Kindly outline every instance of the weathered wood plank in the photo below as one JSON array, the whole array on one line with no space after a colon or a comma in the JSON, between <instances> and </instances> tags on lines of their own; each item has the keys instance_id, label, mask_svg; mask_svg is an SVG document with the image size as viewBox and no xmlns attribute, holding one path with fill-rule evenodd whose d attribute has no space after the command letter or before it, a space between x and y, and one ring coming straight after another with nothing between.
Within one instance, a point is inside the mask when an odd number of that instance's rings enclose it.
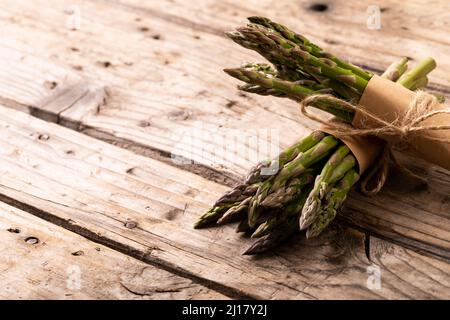
<instances>
[{"instance_id":1,"label":"weathered wood plank","mask_svg":"<svg viewBox=\"0 0 450 320\"><path fill-rule=\"evenodd\" d=\"M72 31L65 27L68 17L63 10L69 5L64 2L44 3L40 6L25 6L24 2L6 1L0 18L6 25L2 30L5 36L0 47L0 55L5 63L0 65L0 100L11 106L29 108L31 113L46 119L57 119L66 126L77 129L89 128L86 132L92 135L106 137L113 142L125 141L119 145L145 152L145 148L160 151L169 157L173 153L224 172L242 176L255 161L246 154L257 149L247 141L235 143L236 153L227 158L217 151L228 145L219 141L232 129L254 129L259 128L279 130L282 148L307 132L314 125L307 121L297 119L294 102L238 95L233 80L220 73L219 69L256 57L225 40L217 31L234 26L243 16L262 12L269 9L269 4L281 11L290 12L285 20L299 25L299 29L312 22L309 14L301 24L291 17L297 4L283 1L265 2L259 9L251 8L251 1L233 8L234 2L194 2L199 14L187 15L190 6L181 1L169 6L168 2L160 1L154 6L145 8L130 0L112 5L102 1L94 3L82 1L71 3L80 6L82 22L80 30ZM348 202L348 209L342 217L356 226L384 238L446 258L450 258L449 174L440 169L424 165L421 161L406 158L405 163L418 169L420 174L429 180L429 189L418 189L413 180L397 184L396 176L378 197L369 200L355 193ZM317 38L332 37L327 46L345 55L363 58L362 51L369 52L375 68L388 63L383 54L368 51L366 41L373 41L372 36L360 37L365 30L360 21L352 23L347 39L360 39L363 44L343 45L341 33L335 33L337 27L344 29L344 22L326 12L326 18L315 15L323 27L317 29ZM412 33L407 37L400 23L393 25L394 31L386 27L380 31L391 45L386 50L397 50L399 56L406 45L398 39L408 39L409 47L421 45L417 58L428 52L429 48L422 48L426 39L436 51L443 70L449 60L442 55L442 46L448 48L448 41L442 36L435 22L417 13L423 25L431 30L429 38L418 37L417 27L408 31ZM336 0L331 8L345 17L364 8L362 4L343 6ZM388 1L382 6L390 9L382 13L391 21L400 14L395 1ZM409 2L401 9L409 13L419 6L419 2ZM202 132L190 143L180 144L180 138ZM430 78L444 84L442 69ZM255 133L248 130L232 133L255 138ZM261 146L268 144L272 139L260 137ZM240 13L236 16L230 14L238 9ZM122 41L111 41L112 35ZM113 24L110 19L110 15L116 17ZM441 10L440 17L449 11ZM332 44L339 40L341 45Z\"/></svg>"},{"instance_id":2,"label":"weathered wood plank","mask_svg":"<svg viewBox=\"0 0 450 320\"><path fill-rule=\"evenodd\" d=\"M448 292L446 295L450 295L450 278L445 275L447 268L441 269L443 265L439 263L436 265L436 260L399 247L373 237L370 237L370 257L373 264L367 271L375 276L380 275L380 287L391 287L393 282L399 282L404 285L400 286L395 285L395 289L392 287L393 290L398 290L410 298L414 298L414 296L408 296L410 291L419 292L424 296L428 296L426 299L433 297L427 293L433 292L437 284L445 287ZM376 284L371 281L377 279L368 279L371 285Z\"/></svg>"},{"instance_id":3,"label":"weathered wood plank","mask_svg":"<svg viewBox=\"0 0 450 320\"><path fill-rule=\"evenodd\" d=\"M415 0L405 3L398 0L383 0L373 4L362 1L328 0L321 3L310 1L296 1L252 0L241 2L234 0L229 1L199 0L187 2L181 0L173 1L142 2L138 0L115 0L116 4L140 14L145 22L146 16L158 17L174 24L178 24L201 33L208 33L220 35L223 30L229 30L245 23L245 18L254 15L263 15L283 22L295 30L301 32L325 48L340 55L353 63L360 64L376 70L381 71L396 58L407 55L416 60L429 56L435 57L441 66L430 76L435 86L449 92L450 82L447 71L450 67L450 60L447 53L450 45L450 40L447 31L450 14L446 1L433 1L431 6L422 0ZM373 11L367 9L375 4L380 10L381 29L368 29L367 24ZM324 5L319 11L314 9L315 3Z\"/></svg>"},{"instance_id":4,"label":"weathered wood plank","mask_svg":"<svg viewBox=\"0 0 450 320\"><path fill-rule=\"evenodd\" d=\"M380 266L383 277L389 284L379 290L367 288L367 269L372 263L367 260L363 234L349 229L331 228L324 236L308 242L303 236L296 237L278 252L255 259L250 259L239 254L249 242L235 234L231 226L197 231L192 229L192 224L200 211L205 210L213 197L225 188L195 175L137 155L51 123L47 123L23 113L0 106L0 200L19 206L36 215L59 224L92 240L137 257L142 260L163 266L191 278L208 283L209 287L233 297L308 299L313 298L424 298L447 297L449 292L446 286L450 271L448 263L430 258L418 258L412 251L394 246L399 254L390 258L389 250L376 251L384 265ZM397 276L412 265L417 267L417 278L404 280ZM430 259L436 267L428 271L419 259ZM425 289L418 290L414 287L418 284L426 284ZM407 262L400 259L402 255L411 255ZM441 279L441 284L430 283L431 279Z\"/></svg>"},{"instance_id":5,"label":"weathered wood plank","mask_svg":"<svg viewBox=\"0 0 450 320\"><path fill-rule=\"evenodd\" d=\"M92 242L78 235L23 211L0 202L0 249L2 256L0 263L0 299L226 299L226 296L186 279L142 262L99 244Z\"/></svg>"}]
</instances>

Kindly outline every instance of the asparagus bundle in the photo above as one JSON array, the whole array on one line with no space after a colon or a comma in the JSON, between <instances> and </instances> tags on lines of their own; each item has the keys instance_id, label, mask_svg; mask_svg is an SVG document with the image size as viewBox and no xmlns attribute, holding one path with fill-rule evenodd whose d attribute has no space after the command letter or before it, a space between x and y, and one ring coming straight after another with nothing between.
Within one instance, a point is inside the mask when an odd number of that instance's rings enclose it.
<instances>
[{"instance_id":1,"label":"asparagus bundle","mask_svg":"<svg viewBox=\"0 0 450 320\"><path fill-rule=\"evenodd\" d=\"M276 159L264 161L252 168L242 184L237 186L218 199L212 208L198 219L194 227L199 228L215 223L222 224L240 219L237 231L249 234L254 238L260 238L243 254L257 254L271 249L286 239L297 230L306 230L306 236L310 238L319 235L333 220L346 198L348 193L359 178L356 161L349 148L338 139L320 131L315 131L282 152ZM302 36L281 25L261 17L249 17L250 24L226 35L236 42L245 47L256 51L272 63L273 67L269 64L255 63L246 64L240 68L224 69L226 73L244 82L238 89L251 93L287 98L300 102L308 96L319 93L327 93L356 104L373 74L358 67L343 61L325 51ZM402 58L389 66L382 76L413 90L421 88L427 84L427 75L435 66L434 60L426 59L407 73L407 58ZM328 112L346 122L351 122L355 112L329 102L319 102L313 106ZM262 175L262 169L271 168L274 161L278 161L277 169L269 175Z\"/></svg>"}]
</instances>

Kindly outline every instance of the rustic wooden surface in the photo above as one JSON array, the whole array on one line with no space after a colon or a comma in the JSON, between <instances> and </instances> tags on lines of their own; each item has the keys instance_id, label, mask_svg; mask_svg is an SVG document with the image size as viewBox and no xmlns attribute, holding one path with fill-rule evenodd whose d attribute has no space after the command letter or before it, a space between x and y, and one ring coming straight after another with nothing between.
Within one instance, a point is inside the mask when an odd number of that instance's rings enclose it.
<instances>
[{"instance_id":1,"label":"rustic wooden surface","mask_svg":"<svg viewBox=\"0 0 450 320\"><path fill-rule=\"evenodd\" d=\"M5 299L149 299L227 299L225 296L189 280L159 268L154 267L104 246L93 242L53 224L4 203L0 203L0 249L2 253L0 264L0 285L2 289L0 298Z\"/></svg>"},{"instance_id":2,"label":"rustic wooden surface","mask_svg":"<svg viewBox=\"0 0 450 320\"><path fill-rule=\"evenodd\" d=\"M407 53L414 62L431 54L440 65L431 76L430 89L448 96L450 92L449 26L450 14L444 1L435 1L432 6L422 1L381 1L382 29L367 30L367 5L356 1L326 1L327 10L318 13L310 8L315 1L172 1L104 0L86 1L3 1L1 10L0 77L0 200L24 211L2 207L1 226L16 223L26 225L30 219L45 220L32 230L51 242L57 232L72 242L81 237L84 248L92 254L83 261L87 277L94 279L92 287L74 294L75 298L133 298L133 292L145 292L137 298L383 298L448 298L450 279L450 174L404 155L402 160L430 182L426 189L400 174L393 175L383 193L374 198L366 198L354 191L337 225L317 240L307 242L299 235L277 253L254 259L239 256L247 241L236 235L231 227L194 231L191 226L197 215L246 172L253 162L240 153L231 158L220 158L216 153L223 130L267 128L278 130L284 147L316 126L313 122L299 119L294 102L239 94L235 88L236 82L221 72L221 68L239 65L243 61L262 61L259 57L234 45L223 36L223 31L244 23L247 15L264 14L300 30L330 50L353 62L379 72L396 58ZM66 298L64 268L81 257L69 255L73 246L64 243L47 248L43 258L24 248L9 261L28 261L19 268L6 265L8 273L0 279L1 283L18 282L2 298ZM68 256L33 278L27 278L27 266L39 266L53 253ZM213 137L202 137L193 145L180 144L180 138L205 125ZM374 265L381 269L382 287L377 290L367 288L368 269ZM19 236L7 232L2 237L7 253L24 246ZM101 263L106 259L117 261L117 270L104 279L95 276L112 267ZM119 286L124 273L135 280L129 280L135 290L127 291ZM192 164L175 163L170 159L173 154L196 162ZM71 28L73 12L80 14L80 28ZM95 285L107 282L107 292L97 292ZM176 292L163 292L165 283L168 288L179 286ZM148 285L149 278L159 278L161 283ZM99 246L106 248L99 253L92 250Z\"/></svg>"}]
</instances>

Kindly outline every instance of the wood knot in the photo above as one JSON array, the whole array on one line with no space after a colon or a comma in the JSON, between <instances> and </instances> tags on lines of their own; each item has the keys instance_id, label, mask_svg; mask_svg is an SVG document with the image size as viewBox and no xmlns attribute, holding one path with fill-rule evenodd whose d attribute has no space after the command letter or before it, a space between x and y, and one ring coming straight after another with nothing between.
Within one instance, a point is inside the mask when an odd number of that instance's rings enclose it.
<instances>
[{"instance_id":1,"label":"wood knot","mask_svg":"<svg viewBox=\"0 0 450 320\"><path fill-rule=\"evenodd\" d=\"M124 225L125 227L129 229L133 229L137 227L137 223L133 221L127 221Z\"/></svg>"},{"instance_id":2,"label":"wood knot","mask_svg":"<svg viewBox=\"0 0 450 320\"><path fill-rule=\"evenodd\" d=\"M36 237L27 237L25 240L26 243L32 245L38 244L39 243L39 239Z\"/></svg>"},{"instance_id":3,"label":"wood knot","mask_svg":"<svg viewBox=\"0 0 450 320\"><path fill-rule=\"evenodd\" d=\"M328 4L324 3L315 3L310 5L309 9L316 12L324 12L328 10L329 8Z\"/></svg>"},{"instance_id":4,"label":"wood knot","mask_svg":"<svg viewBox=\"0 0 450 320\"><path fill-rule=\"evenodd\" d=\"M49 140L49 136L46 134L39 134L38 137L39 140L45 141Z\"/></svg>"}]
</instances>

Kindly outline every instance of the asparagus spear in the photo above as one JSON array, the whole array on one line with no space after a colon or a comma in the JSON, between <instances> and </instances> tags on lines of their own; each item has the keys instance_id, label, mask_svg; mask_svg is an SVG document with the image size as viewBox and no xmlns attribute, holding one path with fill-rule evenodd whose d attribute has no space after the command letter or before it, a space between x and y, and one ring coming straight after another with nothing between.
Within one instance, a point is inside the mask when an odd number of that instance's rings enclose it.
<instances>
[{"instance_id":1,"label":"asparagus spear","mask_svg":"<svg viewBox=\"0 0 450 320\"><path fill-rule=\"evenodd\" d=\"M307 230L306 234L307 238L311 238L316 236L320 234L329 224L335 217L338 209L341 207L345 200L349 191L354 184L358 181L359 177L358 173L354 170L349 170L345 175L333 189L328 193L325 201L325 205L317 217Z\"/></svg>"},{"instance_id":2,"label":"asparagus spear","mask_svg":"<svg viewBox=\"0 0 450 320\"><path fill-rule=\"evenodd\" d=\"M330 185L333 185L338 181L343 178L344 175L350 170L356 166L356 161L355 157L351 154L347 154L339 164L332 172L331 176L329 180L330 181Z\"/></svg>"},{"instance_id":3,"label":"asparagus spear","mask_svg":"<svg viewBox=\"0 0 450 320\"><path fill-rule=\"evenodd\" d=\"M268 175L262 175L260 171L264 168L280 168L286 163L297 156L298 154L306 151L321 141L325 135L322 131L315 131L310 134L280 153L278 157L271 161L263 161L254 167L247 176L243 184L237 186L226 193L216 201L213 207L201 216L199 217L198 221L194 224L194 228L201 228L218 221L229 210L227 217L220 221L221 224L230 220L234 215L247 208L247 204L244 206L238 206L242 201L250 196L253 196L257 191L261 182L272 176ZM278 162L278 166L273 165L275 161Z\"/></svg>"},{"instance_id":4,"label":"asparagus spear","mask_svg":"<svg viewBox=\"0 0 450 320\"><path fill-rule=\"evenodd\" d=\"M273 230L268 234L260 238L253 243L248 249L243 252L243 255L253 255L262 253L267 251L277 246L284 241L294 234L297 229L296 217L293 217L280 224L277 228Z\"/></svg>"},{"instance_id":5,"label":"asparagus spear","mask_svg":"<svg viewBox=\"0 0 450 320\"><path fill-rule=\"evenodd\" d=\"M395 82L396 81L402 76L407 69L408 58L406 57L402 57L401 59L392 63L385 71L381 76Z\"/></svg>"},{"instance_id":6,"label":"asparagus spear","mask_svg":"<svg viewBox=\"0 0 450 320\"><path fill-rule=\"evenodd\" d=\"M313 55L313 51L309 50L307 45L301 43L297 44L287 39L283 38L283 34L267 28L261 25L250 24L229 35L233 40L242 45L258 52L272 62L282 64L301 71L304 76L310 75L319 81L322 79L334 79L339 84L346 84L341 86L341 88L348 86L351 89L355 89L360 96L364 90L368 82L363 76L352 73L352 68L345 69L331 59L322 57L318 58ZM407 87L413 85L407 81L416 81L431 71L435 66L435 61L430 58L424 61L415 68L402 76L400 80L405 81ZM338 106L325 108L319 104L316 107L334 114L346 122L351 122L354 115L354 111L348 110L343 110L343 115L336 114L335 109L342 107ZM334 91L342 95L337 86ZM355 98L346 98L352 101L356 101Z\"/></svg>"},{"instance_id":7,"label":"asparagus spear","mask_svg":"<svg viewBox=\"0 0 450 320\"><path fill-rule=\"evenodd\" d=\"M407 88L411 88L414 84L417 81L425 75L432 71L436 67L436 63L434 59L429 57L423 60L415 67L398 79L397 83Z\"/></svg>"},{"instance_id":8,"label":"asparagus spear","mask_svg":"<svg viewBox=\"0 0 450 320\"><path fill-rule=\"evenodd\" d=\"M346 145L341 145L336 151L330 158L323 168L321 174L317 176L313 189L309 195L303 208L299 223L300 223L300 229L303 230L305 229L314 221L318 214L320 209L322 199L323 199L330 188L331 179L333 175L333 171L337 168L344 158L350 151Z\"/></svg>"},{"instance_id":9,"label":"asparagus spear","mask_svg":"<svg viewBox=\"0 0 450 320\"><path fill-rule=\"evenodd\" d=\"M372 76L372 74L356 66L346 62L339 59L335 56L328 53L316 45L312 43L305 37L291 30L285 26L274 22L267 18L263 17L253 16L255 17L249 17L248 20L253 23L261 25L274 30L280 33L284 37L297 44L303 45L307 48L309 52L318 57L327 58L331 60L341 67L349 70L367 80L369 80Z\"/></svg>"},{"instance_id":10,"label":"asparagus spear","mask_svg":"<svg viewBox=\"0 0 450 320\"><path fill-rule=\"evenodd\" d=\"M252 24L237 29L243 36L257 44L266 46L272 54L278 56L280 55L291 59L296 62L297 66L305 72L312 75L317 79L324 78L329 78L337 81L343 84L354 88L362 94L368 82L369 81L347 69L341 67L333 61L327 58L319 58L308 52L306 47L292 42L264 27Z\"/></svg>"},{"instance_id":11,"label":"asparagus spear","mask_svg":"<svg viewBox=\"0 0 450 320\"><path fill-rule=\"evenodd\" d=\"M322 76L316 72L317 68L312 66L302 66L299 61L297 61L288 55L287 56L283 55L283 51L277 50L276 43L271 40L266 38L264 39L247 34L246 36L239 32L229 32L225 34L231 39L242 46L249 49L254 50L260 54L275 65L277 66L282 65L292 71L291 72L287 80L297 79L315 79L321 82L327 83L329 87L331 87L343 97L353 101L357 95L353 90L338 82ZM293 72L298 74L297 78L291 73ZM325 59L325 63L329 63L329 60Z\"/></svg>"},{"instance_id":12,"label":"asparagus spear","mask_svg":"<svg viewBox=\"0 0 450 320\"><path fill-rule=\"evenodd\" d=\"M427 86L428 82L428 77L424 76L426 77L422 77L413 82L410 88L410 89L414 91L415 90L423 88Z\"/></svg>"},{"instance_id":13,"label":"asparagus spear","mask_svg":"<svg viewBox=\"0 0 450 320\"><path fill-rule=\"evenodd\" d=\"M317 144L325 137L325 133L318 130L316 130L292 145L280 153L277 158L270 161L266 161L262 162L252 169L245 179L245 184L249 184L263 181L268 179L272 175L262 175L261 172L262 168L271 168L275 167L279 169L283 167L287 163L293 159L299 154L308 150ZM267 172L270 173L275 174L279 171L277 169L276 172Z\"/></svg>"},{"instance_id":14,"label":"asparagus spear","mask_svg":"<svg viewBox=\"0 0 450 320\"><path fill-rule=\"evenodd\" d=\"M324 89L313 90L311 85L308 87L304 86L305 80L302 81L292 82L249 69L241 68L234 68L232 69L223 69L227 74L251 85L250 91L256 91L261 94L265 95L270 94L289 98L296 101L301 101L306 97L313 94L328 93L332 90L337 90L334 88L322 86ZM353 117L353 111L348 110L329 102L317 102L314 106L347 121L351 121ZM264 91L261 87L265 88L271 91ZM244 90L249 88L247 85ZM256 89L252 86L257 86ZM350 98L355 100L355 97Z\"/></svg>"},{"instance_id":15,"label":"asparagus spear","mask_svg":"<svg viewBox=\"0 0 450 320\"><path fill-rule=\"evenodd\" d=\"M241 184L235 187L221 196L214 204L214 206L218 207L219 206L233 204L242 201L248 197L254 194L259 186L256 182L252 184L248 183Z\"/></svg>"},{"instance_id":16,"label":"asparagus spear","mask_svg":"<svg viewBox=\"0 0 450 320\"><path fill-rule=\"evenodd\" d=\"M194 228L198 229L209 225L216 222L224 215L227 214L227 218L226 218L220 222L223 223L230 220L232 216L247 208L244 206L240 206L240 204L251 196L255 194L259 184L241 184L226 193L220 198L216 202L210 209L198 218L194 225Z\"/></svg>"},{"instance_id":17,"label":"asparagus spear","mask_svg":"<svg viewBox=\"0 0 450 320\"><path fill-rule=\"evenodd\" d=\"M252 64L251 68L247 68L247 72L259 70L260 74L249 77L244 77L239 69L226 69L225 71L241 80L246 81L247 84L239 87L241 90L262 95L270 95L289 98L298 101L302 101L302 96L297 94L296 88L300 88L305 93L310 89L314 90L309 94L326 93L330 89L334 90L337 95L343 98L350 97L349 101L356 101L360 98L353 93L339 94L339 88L334 88L332 83L325 89L320 89L320 85L316 86L309 84L309 87L302 85L307 82L311 84L311 80L306 80L298 81L294 83L277 78L274 70L270 70L264 73L267 67L258 67L258 64ZM315 106L320 109L332 114L345 121L350 122L353 117L353 111L349 110L342 110L342 108L329 103L323 103L317 102ZM405 63L405 57L393 63L382 76L393 81L405 72L407 66ZM426 76L422 76L415 81L414 86L410 89L414 90L425 86L427 81ZM269 77L268 80L252 81L254 77L259 78ZM276 83L282 83L282 85L277 86ZM264 86L256 83L260 83L263 82ZM326 86L322 85L322 88Z\"/></svg>"},{"instance_id":18,"label":"asparagus spear","mask_svg":"<svg viewBox=\"0 0 450 320\"><path fill-rule=\"evenodd\" d=\"M249 197L244 200L231 207L224 213L223 214L221 218L217 220L217 224L224 224L229 222L234 221L234 219L238 217L248 209L248 207L251 197Z\"/></svg>"},{"instance_id":19,"label":"asparagus spear","mask_svg":"<svg viewBox=\"0 0 450 320\"><path fill-rule=\"evenodd\" d=\"M253 239L254 238L260 237L269 233L269 232L280 224L293 216L298 216L302 209L306 200L307 196L310 192L312 188L311 184L303 193L301 189L292 201L273 215L258 227L252 235Z\"/></svg>"},{"instance_id":20,"label":"asparagus spear","mask_svg":"<svg viewBox=\"0 0 450 320\"><path fill-rule=\"evenodd\" d=\"M248 222L250 226L254 226L259 216L261 203L269 193L279 189L285 185L286 181L303 173L310 167L328 155L337 144L338 142L333 136L328 135L317 144L305 152L298 154L297 157L283 167L276 176L273 177L261 184L255 196L251 198L248 214Z\"/></svg>"},{"instance_id":21,"label":"asparagus spear","mask_svg":"<svg viewBox=\"0 0 450 320\"><path fill-rule=\"evenodd\" d=\"M310 149L303 153L301 153L294 159L290 162L285 165L276 176L271 187L271 191L275 190L284 185L287 180L293 177L298 176L304 172L305 170L321 160L331 153L331 152L338 144L338 140L331 135L327 135L316 145Z\"/></svg>"},{"instance_id":22,"label":"asparagus spear","mask_svg":"<svg viewBox=\"0 0 450 320\"><path fill-rule=\"evenodd\" d=\"M235 68L233 69L224 69L224 73L225 72L231 76L245 82L259 85L266 88L272 88L278 91L284 92L284 93L288 92L294 100L302 100L309 95L313 94L314 90L301 85L274 77L246 68Z\"/></svg>"},{"instance_id":23,"label":"asparagus spear","mask_svg":"<svg viewBox=\"0 0 450 320\"><path fill-rule=\"evenodd\" d=\"M220 206L214 206L201 216L198 219L194 225L194 228L198 229L215 222L219 218L225 213L227 209L233 206L234 205L229 204L228 205Z\"/></svg>"},{"instance_id":24,"label":"asparagus spear","mask_svg":"<svg viewBox=\"0 0 450 320\"><path fill-rule=\"evenodd\" d=\"M269 194L261 201L260 206L267 208L280 208L295 197L295 195L299 194L304 187L313 182L316 175L317 170L310 168L298 177L291 179L284 188L280 188Z\"/></svg>"}]
</instances>

